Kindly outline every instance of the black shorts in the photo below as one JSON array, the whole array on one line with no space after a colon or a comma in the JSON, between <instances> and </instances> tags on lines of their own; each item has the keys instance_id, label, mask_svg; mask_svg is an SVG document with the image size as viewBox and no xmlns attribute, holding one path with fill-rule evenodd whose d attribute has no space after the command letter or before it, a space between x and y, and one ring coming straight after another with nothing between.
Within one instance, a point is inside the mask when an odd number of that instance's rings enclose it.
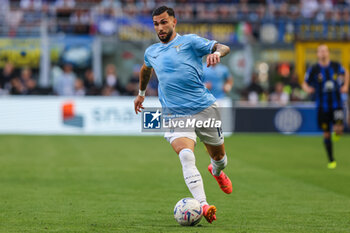
<instances>
[{"instance_id":1,"label":"black shorts","mask_svg":"<svg viewBox=\"0 0 350 233\"><path fill-rule=\"evenodd\" d=\"M342 108L338 108L338 109L331 110L327 112L323 111L322 109L318 109L318 127L324 131L331 131L331 126L334 124L343 124L344 116L344 112Z\"/></svg>"}]
</instances>

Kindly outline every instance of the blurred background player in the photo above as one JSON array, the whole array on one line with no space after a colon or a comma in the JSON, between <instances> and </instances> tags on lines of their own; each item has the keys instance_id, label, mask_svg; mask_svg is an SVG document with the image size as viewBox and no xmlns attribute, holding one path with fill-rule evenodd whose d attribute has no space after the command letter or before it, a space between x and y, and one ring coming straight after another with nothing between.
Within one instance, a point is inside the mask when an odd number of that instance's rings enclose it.
<instances>
[{"instance_id":1,"label":"blurred background player","mask_svg":"<svg viewBox=\"0 0 350 233\"><path fill-rule=\"evenodd\" d=\"M333 153L333 148L331 134L332 130L334 130L336 135L340 135L343 133L344 123L343 125L344 115L342 93L347 93L349 84L349 76L347 71L343 68L341 64L330 60L328 45L322 44L318 46L317 51L318 63L311 66L306 73L304 82L302 86L305 92L315 95L317 110L318 108L318 125L323 130L324 142L329 161L328 168L333 169L336 167L336 162Z\"/></svg>"},{"instance_id":2,"label":"blurred background player","mask_svg":"<svg viewBox=\"0 0 350 233\"><path fill-rule=\"evenodd\" d=\"M229 71L228 67L220 63L214 66L207 67L207 64L203 63L203 81L206 87L214 96L217 100L219 104L221 107L220 100L227 96L227 94L231 91L233 84L233 78Z\"/></svg>"},{"instance_id":3,"label":"blurred background player","mask_svg":"<svg viewBox=\"0 0 350 233\"><path fill-rule=\"evenodd\" d=\"M140 112L143 107L142 103L144 102L146 88L151 76L153 69L157 75L159 82L159 99L162 105L163 109L171 109L171 113L178 114L177 110L179 111L186 109L185 115L191 114L195 117L208 119L213 117L218 111L215 97L206 89L202 81L202 57L207 55L207 66L215 65L220 62L220 57L227 55L231 51L227 45L220 44L213 40L208 40L193 34L180 36L175 29L177 21L175 17L174 9L163 6L154 10L152 17L155 30L161 42L152 45L146 49L144 57L144 64L141 69L140 74L140 88L139 93L134 102L135 112ZM216 219L216 207L207 203L206 196L204 190L202 178L195 164L194 147L195 147L197 135L205 145L211 157L211 163L208 167L209 172L213 175L222 190L228 194L232 192L232 183L222 170L227 166L227 158L224 146L224 138L220 129L216 128L213 130L203 127L196 127L196 128L186 132L176 127L173 131L165 133L165 137L179 156L183 171L183 175L187 186L195 199L199 201L203 209L203 215L210 224Z\"/></svg>"}]
</instances>

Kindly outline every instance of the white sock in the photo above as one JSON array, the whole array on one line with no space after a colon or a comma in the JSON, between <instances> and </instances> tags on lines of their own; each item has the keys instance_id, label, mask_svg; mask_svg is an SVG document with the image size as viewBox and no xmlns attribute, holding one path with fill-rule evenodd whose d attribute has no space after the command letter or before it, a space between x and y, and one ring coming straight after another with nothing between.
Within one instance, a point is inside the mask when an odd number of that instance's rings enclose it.
<instances>
[{"instance_id":1,"label":"white sock","mask_svg":"<svg viewBox=\"0 0 350 233\"><path fill-rule=\"evenodd\" d=\"M219 176L220 175L222 170L226 167L227 163L227 158L226 153L223 158L221 160L217 161L211 158L211 163L213 167L213 173L215 176Z\"/></svg>"},{"instance_id":2,"label":"white sock","mask_svg":"<svg viewBox=\"0 0 350 233\"><path fill-rule=\"evenodd\" d=\"M202 179L202 178L198 170L195 165L195 158L194 154L191 150L186 148L180 151L179 156L183 171L185 182L193 197L201 203L201 206L207 204L206 200L206 196L204 190Z\"/></svg>"}]
</instances>

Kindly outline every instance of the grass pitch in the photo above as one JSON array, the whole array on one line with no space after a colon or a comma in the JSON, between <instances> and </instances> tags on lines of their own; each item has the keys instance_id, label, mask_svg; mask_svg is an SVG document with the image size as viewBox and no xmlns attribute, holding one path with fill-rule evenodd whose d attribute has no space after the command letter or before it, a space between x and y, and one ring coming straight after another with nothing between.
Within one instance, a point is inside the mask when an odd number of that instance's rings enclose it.
<instances>
[{"instance_id":1,"label":"grass pitch","mask_svg":"<svg viewBox=\"0 0 350 233\"><path fill-rule=\"evenodd\" d=\"M57 136L0 136L0 232L215 232L308 232L350 232L350 136L344 137L334 145L338 168L329 171L321 137L283 136L277 135L233 135L225 141L229 162L226 172L234 183L234 192L230 195L224 194L207 171L209 158L200 142L196 148L197 166L203 176L208 202L216 205L218 220L213 224L209 224L203 219L198 227L180 227L173 218L173 207L178 200L191 195L184 182L180 162L168 143L161 137L93 137Z\"/></svg>"}]
</instances>

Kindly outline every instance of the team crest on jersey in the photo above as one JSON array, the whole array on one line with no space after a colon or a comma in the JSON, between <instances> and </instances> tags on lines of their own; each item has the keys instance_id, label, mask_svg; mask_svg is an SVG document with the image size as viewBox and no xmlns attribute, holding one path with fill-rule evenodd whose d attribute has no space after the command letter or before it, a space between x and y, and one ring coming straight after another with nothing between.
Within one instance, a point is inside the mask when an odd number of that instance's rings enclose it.
<instances>
[{"instance_id":1,"label":"team crest on jersey","mask_svg":"<svg viewBox=\"0 0 350 233\"><path fill-rule=\"evenodd\" d=\"M180 44L176 46L173 47L177 49L176 50L178 53L180 51L180 47L184 44Z\"/></svg>"},{"instance_id":2,"label":"team crest on jersey","mask_svg":"<svg viewBox=\"0 0 350 233\"><path fill-rule=\"evenodd\" d=\"M333 76L333 80L337 80L338 76L339 75L335 74Z\"/></svg>"},{"instance_id":3,"label":"team crest on jersey","mask_svg":"<svg viewBox=\"0 0 350 233\"><path fill-rule=\"evenodd\" d=\"M321 73L319 73L318 76L318 82L322 82L323 81L323 77Z\"/></svg>"}]
</instances>

